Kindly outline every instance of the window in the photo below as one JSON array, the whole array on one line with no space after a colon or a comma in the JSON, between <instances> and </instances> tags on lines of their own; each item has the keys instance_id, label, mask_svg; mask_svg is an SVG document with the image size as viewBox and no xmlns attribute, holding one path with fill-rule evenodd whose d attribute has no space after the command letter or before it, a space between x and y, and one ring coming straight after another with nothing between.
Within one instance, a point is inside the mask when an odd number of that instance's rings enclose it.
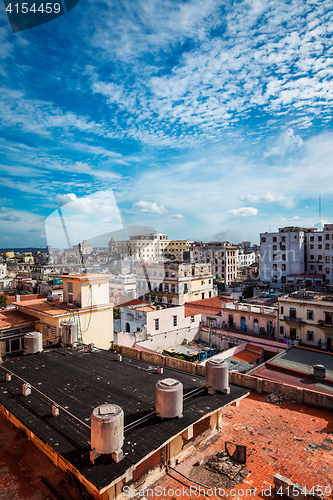
<instances>
[{"instance_id":1,"label":"window","mask_svg":"<svg viewBox=\"0 0 333 500\"><path fill-rule=\"evenodd\" d=\"M282 242L285 242L285 236L282 237Z\"/></svg>"},{"instance_id":2,"label":"window","mask_svg":"<svg viewBox=\"0 0 333 500\"><path fill-rule=\"evenodd\" d=\"M286 265L284 264L283 263L281 267L282 271L286 271Z\"/></svg>"},{"instance_id":3,"label":"window","mask_svg":"<svg viewBox=\"0 0 333 500\"><path fill-rule=\"evenodd\" d=\"M290 313L289 315L290 319L296 319L296 308L290 308Z\"/></svg>"},{"instance_id":4,"label":"window","mask_svg":"<svg viewBox=\"0 0 333 500\"><path fill-rule=\"evenodd\" d=\"M284 335L284 327L282 326L280 326L280 335Z\"/></svg>"},{"instance_id":5,"label":"window","mask_svg":"<svg viewBox=\"0 0 333 500\"><path fill-rule=\"evenodd\" d=\"M286 283L286 276L282 276L281 279L281 283Z\"/></svg>"},{"instance_id":6,"label":"window","mask_svg":"<svg viewBox=\"0 0 333 500\"><path fill-rule=\"evenodd\" d=\"M285 313L284 312L284 308L282 305L280 309L281 314Z\"/></svg>"},{"instance_id":7,"label":"window","mask_svg":"<svg viewBox=\"0 0 333 500\"><path fill-rule=\"evenodd\" d=\"M155 323L155 330L159 330L159 319L155 319L154 321Z\"/></svg>"},{"instance_id":8,"label":"window","mask_svg":"<svg viewBox=\"0 0 333 500\"><path fill-rule=\"evenodd\" d=\"M311 265L310 268L310 270L314 270L314 265Z\"/></svg>"},{"instance_id":9,"label":"window","mask_svg":"<svg viewBox=\"0 0 333 500\"><path fill-rule=\"evenodd\" d=\"M273 237L273 242L277 242L277 237Z\"/></svg>"},{"instance_id":10,"label":"window","mask_svg":"<svg viewBox=\"0 0 333 500\"><path fill-rule=\"evenodd\" d=\"M307 310L307 318L308 320L312 320L314 319L314 315L313 310Z\"/></svg>"},{"instance_id":11,"label":"window","mask_svg":"<svg viewBox=\"0 0 333 500\"><path fill-rule=\"evenodd\" d=\"M318 249L322 249L322 244L318 244Z\"/></svg>"},{"instance_id":12,"label":"window","mask_svg":"<svg viewBox=\"0 0 333 500\"><path fill-rule=\"evenodd\" d=\"M69 281L68 282L68 299L67 303L69 304L73 304L73 282Z\"/></svg>"},{"instance_id":13,"label":"window","mask_svg":"<svg viewBox=\"0 0 333 500\"><path fill-rule=\"evenodd\" d=\"M277 264L273 264L273 270L277 270Z\"/></svg>"},{"instance_id":14,"label":"window","mask_svg":"<svg viewBox=\"0 0 333 500\"><path fill-rule=\"evenodd\" d=\"M211 298L211 291L209 291L209 298Z\"/></svg>"},{"instance_id":15,"label":"window","mask_svg":"<svg viewBox=\"0 0 333 500\"><path fill-rule=\"evenodd\" d=\"M281 250L284 251L285 251L286 247L285 245L281 245Z\"/></svg>"},{"instance_id":16,"label":"window","mask_svg":"<svg viewBox=\"0 0 333 500\"><path fill-rule=\"evenodd\" d=\"M314 249L314 245L312 243L310 246L310 249Z\"/></svg>"},{"instance_id":17,"label":"window","mask_svg":"<svg viewBox=\"0 0 333 500\"><path fill-rule=\"evenodd\" d=\"M318 241L322 241L322 236L318 236Z\"/></svg>"},{"instance_id":18,"label":"window","mask_svg":"<svg viewBox=\"0 0 333 500\"><path fill-rule=\"evenodd\" d=\"M318 255L318 260L322 260L323 259L322 255Z\"/></svg>"},{"instance_id":19,"label":"window","mask_svg":"<svg viewBox=\"0 0 333 500\"><path fill-rule=\"evenodd\" d=\"M211 284L211 280L209 280L209 284Z\"/></svg>"},{"instance_id":20,"label":"window","mask_svg":"<svg viewBox=\"0 0 333 500\"><path fill-rule=\"evenodd\" d=\"M272 283L277 283L278 279L277 280L277 276L272 276Z\"/></svg>"},{"instance_id":21,"label":"window","mask_svg":"<svg viewBox=\"0 0 333 500\"><path fill-rule=\"evenodd\" d=\"M314 241L314 236L311 236L310 239L310 241Z\"/></svg>"},{"instance_id":22,"label":"window","mask_svg":"<svg viewBox=\"0 0 333 500\"><path fill-rule=\"evenodd\" d=\"M329 234L326 234L325 237L326 240L329 240L330 239Z\"/></svg>"},{"instance_id":23,"label":"window","mask_svg":"<svg viewBox=\"0 0 333 500\"><path fill-rule=\"evenodd\" d=\"M330 263L330 256L326 256L325 259L326 263Z\"/></svg>"},{"instance_id":24,"label":"window","mask_svg":"<svg viewBox=\"0 0 333 500\"><path fill-rule=\"evenodd\" d=\"M310 255L310 259L313 260L314 260L314 255Z\"/></svg>"},{"instance_id":25,"label":"window","mask_svg":"<svg viewBox=\"0 0 333 500\"><path fill-rule=\"evenodd\" d=\"M314 336L313 331L307 331L307 341L312 342L314 341Z\"/></svg>"},{"instance_id":26,"label":"window","mask_svg":"<svg viewBox=\"0 0 333 500\"><path fill-rule=\"evenodd\" d=\"M205 285L203 284L205 283L202 279L201 284L201 285Z\"/></svg>"},{"instance_id":27,"label":"window","mask_svg":"<svg viewBox=\"0 0 333 500\"><path fill-rule=\"evenodd\" d=\"M328 243L325 245L325 249L328 250L330 249L330 245Z\"/></svg>"},{"instance_id":28,"label":"window","mask_svg":"<svg viewBox=\"0 0 333 500\"><path fill-rule=\"evenodd\" d=\"M205 293L203 293L201 294L202 300L205 298Z\"/></svg>"},{"instance_id":29,"label":"window","mask_svg":"<svg viewBox=\"0 0 333 500\"><path fill-rule=\"evenodd\" d=\"M273 254L273 261L276 260L277 254Z\"/></svg>"},{"instance_id":30,"label":"window","mask_svg":"<svg viewBox=\"0 0 333 500\"><path fill-rule=\"evenodd\" d=\"M191 316L191 322L193 323L195 320L194 316Z\"/></svg>"},{"instance_id":31,"label":"window","mask_svg":"<svg viewBox=\"0 0 333 500\"><path fill-rule=\"evenodd\" d=\"M285 261L286 259L286 255L284 254L282 254L282 260Z\"/></svg>"},{"instance_id":32,"label":"window","mask_svg":"<svg viewBox=\"0 0 333 500\"><path fill-rule=\"evenodd\" d=\"M273 245L273 250L277 250L277 245Z\"/></svg>"},{"instance_id":33,"label":"window","mask_svg":"<svg viewBox=\"0 0 333 500\"><path fill-rule=\"evenodd\" d=\"M330 270L331 269L327 268L326 267L325 274L330 274Z\"/></svg>"},{"instance_id":34,"label":"window","mask_svg":"<svg viewBox=\"0 0 333 500\"><path fill-rule=\"evenodd\" d=\"M324 266L320 265L318 266L318 270L322 270L322 267Z\"/></svg>"},{"instance_id":35,"label":"window","mask_svg":"<svg viewBox=\"0 0 333 500\"><path fill-rule=\"evenodd\" d=\"M262 237L262 241L261 239L262 242L266 242L266 237Z\"/></svg>"},{"instance_id":36,"label":"window","mask_svg":"<svg viewBox=\"0 0 333 500\"><path fill-rule=\"evenodd\" d=\"M177 315L173 316L173 325L174 327L177 326Z\"/></svg>"}]
</instances>

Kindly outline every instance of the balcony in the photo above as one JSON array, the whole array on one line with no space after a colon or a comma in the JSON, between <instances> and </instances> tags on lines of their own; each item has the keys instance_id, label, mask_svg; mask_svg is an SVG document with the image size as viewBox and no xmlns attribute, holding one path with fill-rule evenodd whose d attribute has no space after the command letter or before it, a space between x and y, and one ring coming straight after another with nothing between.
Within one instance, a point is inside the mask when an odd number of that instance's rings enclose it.
<instances>
[{"instance_id":1,"label":"balcony","mask_svg":"<svg viewBox=\"0 0 333 500\"><path fill-rule=\"evenodd\" d=\"M333 328L333 324L331 323L325 323L325 321L324 320L320 320L318 321L318 325L319 327L328 328Z\"/></svg>"},{"instance_id":2,"label":"balcony","mask_svg":"<svg viewBox=\"0 0 333 500\"><path fill-rule=\"evenodd\" d=\"M300 323L304 322L302 318L299 318L287 316L283 316L283 320L287 322Z\"/></svg>"}]
</instances>

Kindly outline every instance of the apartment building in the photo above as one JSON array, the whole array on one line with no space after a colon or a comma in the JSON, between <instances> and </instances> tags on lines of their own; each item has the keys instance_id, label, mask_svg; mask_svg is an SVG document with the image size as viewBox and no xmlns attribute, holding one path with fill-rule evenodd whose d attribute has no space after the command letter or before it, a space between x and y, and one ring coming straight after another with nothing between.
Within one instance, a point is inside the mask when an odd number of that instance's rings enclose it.
<instances>
[{"instance_id":1,"label":"apartment building","mask_svg":"<svg viewBox=\"0 0 333 500\"><path fill-rule=\"evenodd\" d=\"M131 259L135 261L150 261L167 259L165 260L183 260L183 254L185 251L189 251L190 247L193 242L192 240L168 240L167 234L159 233L150 233L152 234L140 235L131 235L129 240L123 240L117 241L113 247L113 251L119 255L121 259Z\"/></svg>"},{"instance_id":2,"label":"apartment building","mask_svg":"<svg viewBox=\"0 0 333 500\"><path fill-rule=\"evenodd\" d=\"M210 263L212 267L212 272L215 279L224 280L225 285L227 286L237 279L238 259L238 248L229 244L228 242L211 242L207 243L197 242L191 246L191 259L195 262L199 262Z\"/></svg>"},{"instance_id":3,"label":"apartment building","mask_svg":"<svg viewBox=\"0 0 333 500\"><path fill-rule=\"evenodd\" d=\"M279 229L278 233L260 233L260 280L264 282L268 282L275 287L280 287L287 282L288 275L303 275L309 271L315 274L315 272L323 272L323 252L321 247L320 249L322 235L317 233L317 228L309 229L298 227L285 227Z\"/></svg>"},{"instance_id":4,"label":"apartment building","mask_svg":"<svg viewBox=\"0 0 333 500\"><path fill-rule=\"evenodd\" d=\"M293 341L298 340L303 345L315 347L322 346L332 350L333 346L333 296L311 292L296 292L287 296L283 296L278 298L279 310L279 338Z\"/></svg>"},{"instance_id":5,"label":"apartment building","mask_svg":"<svg viewBox=\"0 0 333 500\"><path fill-rule=\"evenodd\" d=\"M237 262L238 268L242 267L246 267L252 265L256 260L256 253L254 252L250 252L242 249L238 249L238 257Z\"/></svg>"},{"instance_id":6,"label":"apartment building","mask_svg":"<svg viewBox=\"0 0 333 500\"><path fill-rule=\"evenodd\" d=\"M325 260L324 268L325 272L325 280L327 284L333 284L333 224L325 224L323 230L322 240L323 252Z\"/></svg>"},{"instance_id":7,"label":"apartment building","mask_svg":"<svg viewBox=\"0 0 333 500\"><path fill-rule=\"evenodd\" d=\"M137 291L137 298L145 300L158 302L166 304L180 305L190 301L208 298L216 295L213 285L213 277L210 264L200 263L161 262L157 263L136 263L136 269Z\"/></svg>"}]
</instances>

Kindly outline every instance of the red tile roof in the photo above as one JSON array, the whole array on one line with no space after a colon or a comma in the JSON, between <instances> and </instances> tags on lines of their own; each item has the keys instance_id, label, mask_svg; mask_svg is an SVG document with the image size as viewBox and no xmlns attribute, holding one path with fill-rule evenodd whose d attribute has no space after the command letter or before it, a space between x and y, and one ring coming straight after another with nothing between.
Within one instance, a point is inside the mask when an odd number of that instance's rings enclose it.
<instances>
[{"instance_id":1,"label":"red tile roof","mask_svg":"<svg viewBox=\"0 0 333 500\"><path fill-rule=\"evenodd\" d=\"M100 274L94 273L96 274L83 273L83 274L63 275L59 276L59 278L73 280L80 281L84 281L95 280L103 278L109 278L109 275L105 274Z\"/></svg>"},{"instance_id":2,"label":"red tile roof","mask_svg":"<svg viewBox=\"0 0 333 500\"><path fill-rule=\"evenodd\" d=\"M332 413L294 403L285 403L278 405L267 402L264 395L251 393L249 397L242 400L238 407L230 406L222 410L223 420L223 431L197 445L190 456L176 465L175 469L185 476L182 476L171 470L154 484L149 486L152 492L148 499L157 500L168 496L159 496L160 491L180 491L174 496L179 500L194 498L198 500L244 499L258 500L280 498L282 495L274 495L274 475L278 473L304 486L309 490L316 485L320 485L324 491L328 491L324 498L331 498L333 455L331 451L333 430ZM249 473L241 482L227 488L221 483L227 479L222 475L206 470L203 465L194 467L193 465L223 450L226 442L241 444L246 446L246 467ZM272 494L268 494L270 484L272 488ZM193 481L205 486L200 488ZM262 494L263 488L267 491L266 496ZM188 495L190 486L193 494ZM223 493L219 494L218 487ZM216 485L216 494L213 490ZM185 479L190 477L192 481Z\"/></svg>"},{"instance_id":3,"label":"red tile roof","mask_svg":"<svg viewBox=\"0 0 333 500\"><path fill-rule=\"evenodd\" d=\"M233 355L232 358L236 358L237 359L251 364L252 363L257 360L260 356L260 354L251 352L245 349L245 350Z\"/></svg>"},{"instance_id":4,"label":"red tile roof","mask_svg":"<svg viewBox=\"0 0 333 500\"><path fill-rule=\"evenodd\" d=\"M211 315L220 316L221 314L221 308L225 303L230 302L235 302L235 300L227 297L216 296L210 298L189 302L185 303L185 317L197 314L207 314Z\"/></svg>"},{"instance_id":5,"label":"red tile roof","mask_svg":"<svg viewBox=\"0 0 333 500\"><path fill-rule=\"evenodd\" d=\"M0 327L2 330L10 328L17 326L21 326L27 323L33 323L38 319L30 315L17 310L8 309L0 311Z\"/></svg>"},{"instance_id":6,"label":"red tile roof","mask_svg":"<svg viewBox=\"0 0 333 500\"><path fill-rule=\"evenodd\" d=\"M151 302L138 299L130 299L128 303L127 301L124 305L125 306L142 305L144 304L148 304Z\"/></svg>"},{"instance_id":7,"label":"red tile roof","mask_svg":"<svg viewBox=\"0 0 333 500\"><path fill-rule=\"evenodd\" d=\"M35 299L23 303L19 302L14 303L20 310L24 309L28 312L40 312L49 316L68 315L70 311L84 311L98 309L100 306L95 306L82 308L78 308L75 306L70 306L59 301L57 301L50 303L47 302L47 299ZM103 304L102 306L108 305L112 308L111 304Z\"/></svg>"}]
</instances>

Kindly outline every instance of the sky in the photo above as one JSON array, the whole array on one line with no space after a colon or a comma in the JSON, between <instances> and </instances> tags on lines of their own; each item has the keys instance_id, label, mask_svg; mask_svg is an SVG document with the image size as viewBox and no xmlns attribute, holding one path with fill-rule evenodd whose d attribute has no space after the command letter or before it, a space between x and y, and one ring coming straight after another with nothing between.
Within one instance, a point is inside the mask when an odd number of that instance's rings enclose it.
<instances>
[{"instance_id":1,"label":"sky","mask_svg":"<svg viewBox=\"0 0 333 500\"><path fill-rule=\"evenodd\" d=\"M65 15L43 25L12 34L4 4L0 3L0 247L44 247L48 244L47 222L58 207L69 201L81 207L82 221L72 243L91 235L83 229L85 218L105 232L112 229L115 220L131 226L149 226L173 239L259 243L259 233L290 225L319 228L318 199L321 194L322 221L333 223L333 134L332 111L333 87L333 9L331 0L188 0L80 0L77 6Z\"/></svg>"}]
</instances>

